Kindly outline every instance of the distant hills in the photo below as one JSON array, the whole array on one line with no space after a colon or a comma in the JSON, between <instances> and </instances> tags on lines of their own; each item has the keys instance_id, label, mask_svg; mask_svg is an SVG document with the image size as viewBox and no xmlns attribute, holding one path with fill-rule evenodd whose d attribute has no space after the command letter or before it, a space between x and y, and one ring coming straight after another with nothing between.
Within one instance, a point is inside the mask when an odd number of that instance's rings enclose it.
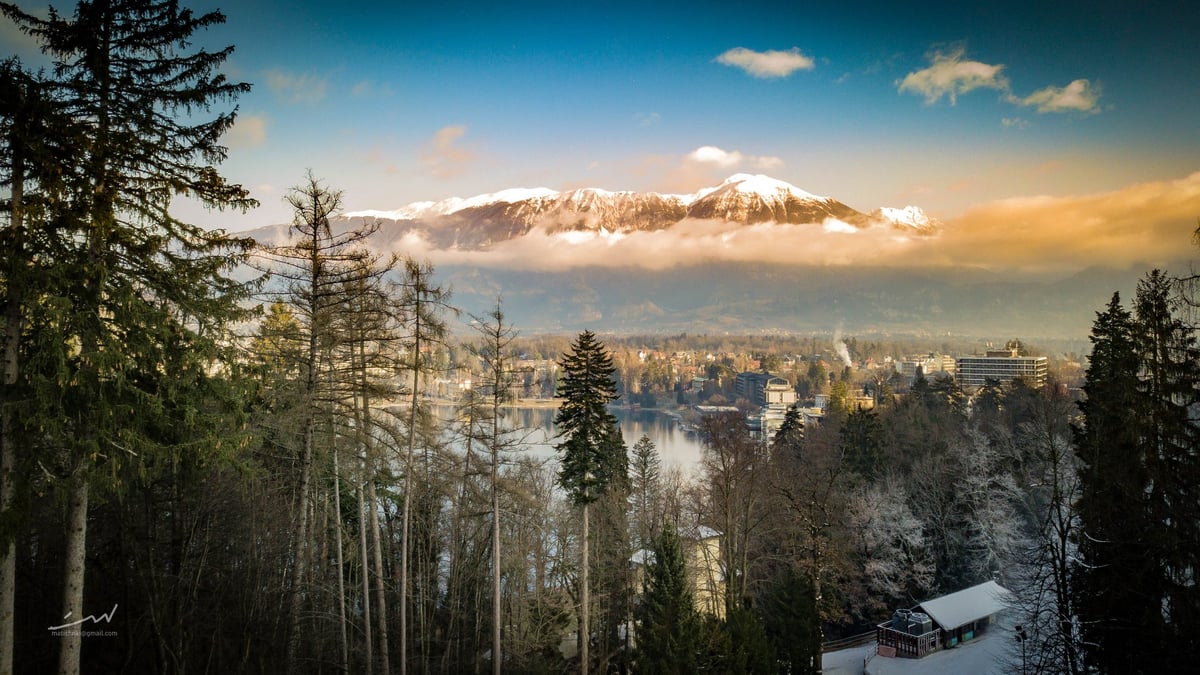
<instances>
[{"instance_id":1,"label":"distant hills","mask_svg":"<svg viewBox=\"0 0 1200 675\"><path fill-rule=\"evenodd\" d=\"M371 245L408 254L413 242L421 242L417 255L433 258L438 275L453 288L456 304L470 314L483 315L502 295L507 316L522 332L569 332L585 328L624 333L647 332L745 333L774 330L830 332L839 327L852 332L1075 338L1087 335L1096 312L1117 289L1129 295L1142 271L1092 269L1063 278L1030 281L966 267L861 264L820 265L798 258L796 264L729 259L697 259L658 265L613 260L610 244L625 238L626 251L639 251L641 238L682 236L698 227L716 239L757 227L798 228L814 237L873 232L872 246L901 246L903 240L937 238L942 225L915 206L860 212L837 200L811 194L785 182L759 175L735 174L717 186L686 195L608 191L590 188L559 192L543 188L510 190L473 197L414 203L392 211L361 211L342 215L334 226L344 230L371 221L377 228ZM525 239L540 241L539 264L569 246L573 254L568 265L531 264L529 257L495 255L493 251L517 250ZM278 241L287 235L283 225L246 233L262 241Z\"/></svg>"},{"instance_id":2,"label":"distant hills","mask_svg":"<svg viewBox=\"0 0 1200 675\"><path fill-rule=\"evenodd\" d=\"M481 317L502 293L507 316L524 332L568 332L586 328L619 333L676 332L745 334L772 331L832 333L839 328L857 334L961 335L1005 339L1010 337L1068 339L1086 337L1096 314L1117 289L1130 299L1141 271L1088 270L1063 279L1048 281L1023 281L969 268L916 271L909 269L792 266L715 263L661 271L632 268L591 267L553 273L443 265L438 272L453 288L456 303Z\"/></svg>"}]
</instances>

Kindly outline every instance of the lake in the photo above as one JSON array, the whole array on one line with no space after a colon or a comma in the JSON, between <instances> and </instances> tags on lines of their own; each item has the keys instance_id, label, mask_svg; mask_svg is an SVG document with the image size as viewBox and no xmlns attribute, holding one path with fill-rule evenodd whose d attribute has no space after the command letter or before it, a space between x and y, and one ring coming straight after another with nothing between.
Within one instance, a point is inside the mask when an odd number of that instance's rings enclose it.
<instances>
[{"instance_id":1,"label":"lake","mask_svg":"<svg viewBox=\"0 0 1200 675\"><path fill-rule=\"evenodd\" d=\"M619 422L626 445L630 449L644 434L656 445L664 470L677 465L686 471L693 471L698 467L703 450L698 435L680 430L677 419L664 413L652 410L611 409ZM552 408L509 408L505 410L505 418L513 428L527 429L530 433L526 440L529 450L539 457L554 457L553 438L555 431L553 421L556 410ZM450 411L438 412L443 416Z\"/></svg>"}]
</instances>

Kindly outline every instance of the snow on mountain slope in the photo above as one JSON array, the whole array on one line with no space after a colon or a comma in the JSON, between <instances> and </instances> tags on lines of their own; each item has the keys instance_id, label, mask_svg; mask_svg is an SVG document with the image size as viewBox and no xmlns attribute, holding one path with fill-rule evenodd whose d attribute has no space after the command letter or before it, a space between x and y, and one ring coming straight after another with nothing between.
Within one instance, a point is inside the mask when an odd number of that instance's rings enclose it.
<instances>
[{"instance_id":1,"label":"snow on mountain slope","mask_svg":"<svg viewBox=\"0 0 1200 675\"><path fill-rule=\"evenodd\" d=\"M539 231L552 236L569 235L563 243L666 230L687 219L726 223L732 233L739 226L773 223L781 225L814 225L829 231L849 234L870 227L888 227L921 236L934 233L938 226L917 207L876 209L869 216L829 197L814 195L786 182L763 175L739 173L717 185L688 195L645 193L584 188L560 192L545 188L517 188L471 197L415 202L391 211L369 210L346 213L344 218L381 220L380 238L396 240L415 233L437 249L480 250Z\"/></svg>"},{"instance_id":2,"label":"snow on mountain slope","mask_svg":"<svg viewBox=\"0 0 1200 675\"><path fill-rule=\"evenodd\" d=\"M910 205L902 209L886 207L877 208L868 215L872 224L884 224L889 225L896 229L924 235L931 234L937 231L939 224L936 220L931 219L923 210L916 206Z\"/></svg>"},{"instance_id":3,"label":"snow on mountain slope","mask_svg":"<svg viewBox=\"0 0 1200 675\"><path fill-rule=\"evenodd\" d=\"M821 223L830 218L854 224L866 224L863 214L835 200L811 194L785 182L761 175L734 174L715 189L689 203L687 216L702 219L714 219L751 224L766 222L797 224Z\"/></svg>"}]
</instances>

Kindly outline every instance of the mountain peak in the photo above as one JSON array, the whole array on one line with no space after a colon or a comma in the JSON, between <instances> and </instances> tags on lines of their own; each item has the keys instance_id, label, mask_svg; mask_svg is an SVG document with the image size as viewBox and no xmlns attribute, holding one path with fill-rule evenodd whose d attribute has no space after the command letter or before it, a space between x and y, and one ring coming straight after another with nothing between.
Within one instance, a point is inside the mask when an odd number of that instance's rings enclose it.
<instances>
[{"instance_id":1,"label":"mountain peak","mask_svg":"<svg viewBox=\"0 0 1200 675\"><path fill-rule=\"evenodd\" d=\"M730 176L721 184L721 188L728 186L739 192L767 196L786 194L799 199L816 200L825 200L829 198L812 194L786 182L761 174L736 173Z\"/></svg>"}]
</instances>

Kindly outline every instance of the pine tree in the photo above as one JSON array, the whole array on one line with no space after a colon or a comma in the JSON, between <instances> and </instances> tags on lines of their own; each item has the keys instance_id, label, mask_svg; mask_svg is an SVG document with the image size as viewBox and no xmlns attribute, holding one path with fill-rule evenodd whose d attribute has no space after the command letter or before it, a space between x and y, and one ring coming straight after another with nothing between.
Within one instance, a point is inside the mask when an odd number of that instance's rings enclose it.
<instances>
[{"instance_id":1,"label":"pine tree","mask_svg":"<svg viewBox=\"0 0 1200 675\"><path fill-rule=\"evenodd\" d=\"M184 194L208 206L245 208L255 205L241 186L228 184L212 166L226 157L218 139L235 121L231 111L195 123L191 117L249 90L249 85L229 82L218 70L233 49L186 51L194 33L225 21L219 11L196 15L167 0L79 2L72 20L53 12L44 20L5 2L0 10L39 42L55 62L55 79L46 84L62 115L80 129L80 145L88 151L64 157L59 167L69 190L61 199L70 206L46 234L54 238L53 257L43 259L42 290L60 300L29 321L48 331L40 337L38 361L27 364L39 394L28 417L58 421L42 430L49 445L62 449L55 464L68 504L63 615L86 616L83 600L88 504L92 485L122 490L120 477L133 465L144 465L161 451L177 452L144 431L150 424L133 416L173 415L188 406L162 406L158 384L174 374L165 370L170 351L185 343L203 354L224 337L223 326L240 315L236 302L243 290L223 275L242 256L248 243L183 223L170 214L171 199ZM62 640L59 672L78 673L81 644L77 632Z\"/></svg>"},{"instance_id":2,"label":"pine tree","mask_svg":"<svg viewBox=\"0 0 1200 675\"><path fill-rule=\"evenodd\" d=\"M46 203L50 195L59 193L62 187L55 184L56 158L68 136L61 128L52 131L54 125L62 120L53 102L48 100L45 83L38 77L25 71L18 60L10 59L0 64L0 152L8 159L0 169L0 184L9 189L9 199L2 207L7 218L0 228L0 329L3 370L0 379L3 395L0 399L0 675L11 675L13 666L16 541L20 517L16 493L24 483L19 474L28 463L28 452L22 452L14 406L21 400L22 343L26 329L26 306L36 302L38 269L35 262L43 252L37 250L40 236L29 227L44 218L28 218L27 213L37 202Z\"/></svg>"},{"instance_id":3,"label":"pine tree","mask_svg":"<svg viewBox=\"0 0 1200 675\"><path fill-rule=\"evenodd\" d=\"M1081 404L1085 424L1076 432L1076 450L1080 458L1080 561L1075 573L1075 602L1080 617L1088 666L1107 672L1168 672L1184 670L1200 645L1195 634L1200 618L1200 595L1194 582L1200 563L1200 513L1194 489L1200 482L1200 427L1192 416L1200 403L1200 358L1191 329L1176 316L1173 281L1156 269L1138 284L1134 316L1120 306L1118 295L1098 318L1092 336L1094 347L1086 385L1087 401Z\"/></svg>"},{"instance_id":4,"label":"pine tree","mask_svg":"<svg viewBox=\"0 0 1200 675\"><path fill-rule=\"evenodd\" d=\"M780 427L772 438L771 447L773 453L794 452L798 453L803 444L804 434L803 420L798 406L792 405L787 411Z\"/></svg>"},{"instance_id":5,"label":"pine tree","mask_svg":"<svg viewBox=\"0 0 1200 675\"><path fill-rule=\"evenodd\" d=\"M582 672L587 675L590 667L589 642L590 589L589 584L589 507L611 488L628 486L628 459L616 417L606 410L606 405L617 398L615 371L611 355L591 331L583 331L560 362L563 373L557 396L563 400L554 421L562 440L555 446L561 462L559 481L572 503L580 507L582 516L580 594L580 651Z\"/></svg>"},{"instance_id":6,"label":"pine tree","mask_svg":"<svg viewBox=\"0 0 1200 675\"><path fill-rule=\"evenodd\" d=\"M816 672L814 665L821 650L820 618L816 611L811 579L792 565L787 565L779 572L766 593L760 606L768 638L781 662L783 672L809 675Z\"/></svg>"},{"instance_id":7,"label":"pine tree","mask_svg":"<svg viewBox=\"0 0 1200 675\"><path fill-rule=\"evenodd\" d=\"M1200 504L1195 493L1200 482L1200 425L1194 417L1200 406L1200 355L1192 331L1177 317L1172 299L1175 284L1162 272L1154 269L1138 285L1134 306L1135 314L1134 335L1141 362L1140 395L1145 406L1141 442L1150 481L1146 543L1161 567L1157 579L1159 587L1152 590L1160 598L1165 625L1160 666L1165 671L1179 671L1190 667L1190 659L1200 648L1200 591L1195 582L1200 569Z\"/></svg>"},{"instance_id":8,"label":"pine tree","mask_svg":"<svg viewBox=\"0 0 1200 675\"><path fill-rule=\"evenodd\" d=\"M423 671L427 672L431 641L433 637L432 616L437 591L434 578L433 559L437 554L431 550L424 551L425 558L410 566L411 557L418 552L412 541L414 498L418 498L423 524L430 536L436 527L434 512L440 500L433 492L433 463L431 459L431 442L427 437L423 440L425 479L419 486L416 480L416 450L421 434L431 426L428 411L423 403L422 377L434 370L429 355L434 347L443 343L446 335L445 312L456 312L449 304L451 295L449 290L433 282L433 267L428 263L420 263L410 258L405 260L400 307L409 331L404 348L409 357L404 366L412 375L406 434L407 440L404 458L404 491L401 517L400 586L399 657L401 675L407 674L409 633L414 632L422 639ZM420 623L415 632L409 629L408 597L414 597L413 606L421 612L417 617ZM432 582L410 590L413 573Z\"/></svg>"},{"instance_id":9,"label":"pine tree","mask_svg":"<svg viewBox=\"0 0 1200 675\"><path fill-rule=\"evenodd\" d=\"M641 603L637 611L638 627L635 633L637 671L649 674L670 674L689 675L696 672L700 619L696 611L689 585L687 567L680 539L673 526L667 523L653 544L653 559L646 564Z\"/></svg>"},{"instance_id":10,"label":"pine tree","mask_svg":"<svg viewBox=\"0 0 1200 675\"><path fill-rule=\"evenodd\" d=\"M1155 583L1157 561L1145 551L1149 481L1141 436L1146 404L1140 394L1139 361L1132 317L1115 293L1106 310L1098 314L1091 335L1093 348L1084 389L1088 398L1079 404L1084 421L1075 430L1075 450L1079 459L1079 552L1072 585L1089 667L1104 672L1139 672L1149 654L1159 648L1163 630L1160 602L1144 585Z\"/></svg>"},{"instance_id":11,"label":"pine tree","mask_svg":"<svg viewBox=\"0 0 1200 675\"><path fill-rule=\"evenodd\" d=\"M873 483L882 472L881 462L883 429L877 414L872 410L857 409L850 412L843 425L840 438L840 450L847 464L848 469L862 477L868 483Z\"/></svg>"},{"instance_id":12,"label":"pine tree","mask_svg":"<svg viewBox=\"0 0 1200 675\"><path fill-rule=\"evenodd\" d=\"M507 323L498 297L495 309L485 317L476 319L474 323L481 336L481 344L473 351L480 359L482 367L481 382L477 391L485 399L479 412L484 427L480 436L488 451L490 463L488 476L491 507L491 538L492 626L491 645L492 673L500 675L503 658L501 639L501 505L500 466L514 443L502 427L502 406L510 400L513 376L510 352L516 333L511 325Z\"/></svg>"},{"instance_id":13,"label":"pine tree","mask_svg":"<svg viewBox=\"0 0 1200 675\"><path fill-rule=\"evenodd\" d=\"M661 522L658 506L658 498L661 463L656 447L648 436L643 435L632 448L633 459L631 469L632 517L636 534L638 538L636 546L645 549L651 547L656 539Z\"/></svg>"}]
</instances>

